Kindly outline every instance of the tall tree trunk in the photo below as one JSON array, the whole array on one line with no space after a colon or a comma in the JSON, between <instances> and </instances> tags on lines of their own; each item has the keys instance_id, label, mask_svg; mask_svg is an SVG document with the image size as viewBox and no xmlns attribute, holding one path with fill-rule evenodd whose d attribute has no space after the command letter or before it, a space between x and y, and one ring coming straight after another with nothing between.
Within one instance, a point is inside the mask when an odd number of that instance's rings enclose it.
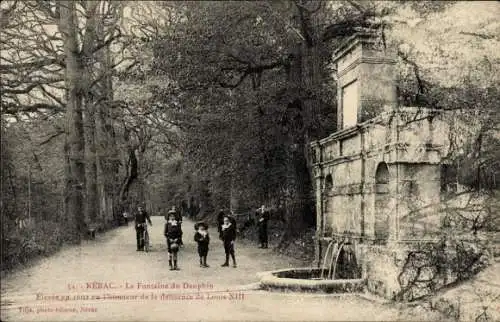
<instances>
[{"instance_id":1,"label":"tall tree trunk","mask_svg":"<svg viewBox=\"0 0 500 322\"><path fill-rule=\"evenodd\" d=\"M98 202L97 179L96 149L95 106L100 99L99 94L95 92L94 88L91 88L91 79L92 72L96 67L94 63L94 49L96 45L96 32L97 18L96 11L99 1L86 1L81 3L84 6L87 17L83 39L81 56L82 66L84 70L80 82L84 97L84 101L86 108L83 114L84 118L85 144L86 195L85 212L85 219L91 222L95 222L99 206Z\"/></svg>"},{"instance_id":2,"label":"tall tree trunk","mask_svg":"<svg viewBox=\"0 0 500 322\"><path fill-rule=\"evenodd\" d=\"M95 222L97 218L97 214L99 209L97 183L96 141L95 132L95 107L94 102L89 101L86 106L85 121L85 138L86 156L85 160L86 164L85 172L86 176L86 197L85 218L91 222Z\"/></svg>"},{"instance_id":3,"label":"tall tree trunk","mask_svg":"<svg viewBox=\"0 0 500 322\"><path fill-rule=\"evenodd\" d=\"M66 71L65 80L67 92L66 120L67 150L67 160L66 197L65 199L67 215L74 218L74 228L78 242L81 238L85 226L84 219L84 199L85 177L84 150L85 150L83 121L82 114L82 90L79 84L80 78L83 73L77 40L77 31L75 2L60 1L60 29L63 35L65 56Z\"/></svg>"},{"instance_id":4,"label":"tall tree trunk","mask_svg":"<svg viewBox=\"0 0 500 322\"><path fill-rule=\"evenodd\" d=\"M127 171L127 175L121 187L120 194L120 201L124 203L127 199L131 185L135 182L138 177L138 161L136 156L134 147L130 145L128 148L128 158Z\"/></svg>"},{"instance_id":5,"label":"tall tree trunk","mask_svg":"<svg viewBox=\"0 0 500 322\"><path fill-rule=\"evenodd\" d=\"M142 147L138 149L137 150L138 170L138 174L135 182L136 184L137 190L136 188L138 201L145 206L146 206L147 201L146 200L145 189L145 185L144 170L145 160L144 155L145 151Z\"/></svg>"},{"instance_id":6,"label":"tall tree trunk","mask_svg":"<svg viewBox=\"0 0 500 322\"><path fill-rule=\"evenodd\" d=\"M96 104L95 116L96 150L95 159L96 157L96 177L97 193L99 201L99 213L98 220L105 222L106 220L105 212L107 207L106 196L106 161L106 155L110 152L106 149L108 145L107 143L108 139L105 132L104 127L104 113L102 104Z\"/></svg>"},{"instance_id":7,"label":"tall tree trunk","mask_svg":"<svg viewBox=\"0 0 500 322\"><path fill-rule=\"evenodd\" d=\"M114 99L112 75L113 76L111 52L108 46L104 51L104 58L106 75L104 84L105 86L106 99L101 106L104 111L107 111L104 125L104 129L106 134L107 151L105 179L105 186L107 205L106 212L106 216L110 218L114 218L118 215L121 215L121 210L119 213L115 207L119 204L118 200L119 192L119 165L119 152L116 146L116 139L113 121L114 120L113 111L110 107Z\"/></svg>"},{"instance_id":8,"label":"tall tree trunk","mask_svg":"<svg viewBox=\"0 0 500 322\"><path fill-rule=\"evenodd\" d=\"M238 213L240 204L239 201L239 192L238 179L239 181L238 172L238 166L237 162L238 154L238 147L236 143L233 143L231 154L231 159L229 191L229 208L231 212Z\"/></svg>"},{"instance_id":9,"label":"tall tree trunk","mask_svg":"<svg viewBox=\"0 0 500 322\"><path fill-rule=\"evenodd\" d=\"M237 213L239 210L239 197L238 190L236 182L237 178L234 174L231 175L230 184L230 193L229 200L230 198L229 206L231 212Z\"/></svg>"},{"instance_id":10,"label":"tall tree trunk","mask_svg":"<svg viewBox=\"0 0 500 322\"><path fill-rule=\"evenodd\" d=\"M320 103L315 97L314 92L321 86L322 82L321 66L322 64L321 44L312 36L314 46L303 46L305 53L302 61L303 77L302 79L306 94L306 99L302 101L303 113L307 119L304 122L306 126L301 137L302 142L299 142L300 152L301 156L300 161L296 166L296 171L300 169L303 191L301 192L305 200L305 205L303 211L304 219L307 225L316 225L315 203L313 182L312 177L313 176L312 169L309 163L309 145L312 134L317 136L320 132L316 129L318 123L315 119L320 113L319 109Z\"/></svg>"},{"instance_id":11,"label":"tall tree trunk","mask_svg":"<svg viewBox=\"0 0 500 322\"><path fill-rule=\"evenodd\" d=\"M211 215L215 210L212 201L210 189L210 180L206 179L202 179L200 183L201 184L200 195L200 202L199 200L200 206L200 212L202 216L204 216Z\"/></svg>"},{"instance_id":12,"label":"tall tree trunk","mask_svg":"<svg viewBox=\"0 0 500 322\"><path fill-rule=\"evenodd\" d=\"M298 110L300 121L295 122L295 136L293 140L292 162L294 178L294 199L291 205L289 223L289 229L292 234L294 234L304 226L303 213L306 207L305 203L307 199L305 193L308 188L303 186L310 180L306 180L307 170L304 174L303 160L304 156L301 152L304 145L304 136L302 126L303 126L304 110L303 101L299 98L292 102L294 108ZM289 83L292 88L296 88L303 89L303 67L304 53L302 44L299 44L296 48L294 61L292 63L289 76Z\"/></svg>"},{"instance_id":13,"label":"tall tree trunk","mask_svg":"<svg viewBox=\"0 0 500 322\"><path fill-rule=\"evenodd\" d=\"M284 240L307 227L315 224L314 203L311 175L307 160L307 148L310 138L310 131L313 126L313 118L316 112L317 104L310 96L314 89L321 83L320 64L320 57L318 45L311 46L310 44L302 43L297 45L294 55L294 59L291 63L288 82L290 87L294 89L299 88L301 93L300 97L293 102L291 107L298 110L299 115L295 125L294 146L292 153L292 165L294 177L294 199L289 210L288 227Z\"/></svg>"},{"instance_id":14,"label":"tall tree trunk","mask_svg":"<svg viewBox=\"0 0 500 322\"><path fill-rule=\"evenodd\" d=\"M99 74L104 75L102 79L97 85L97 90L99 94L99 100L96 105L95 121L97 150L96 158L97 168L97 186L100 208L100 218L105 222L111 221L115 212L123 212L114 210L114 205L120 204L116 199L119 194L119 185L116 184L118 179L118 154L111 111L109 107L113 99L112 76L110 57L108 48L102 48L97 54L97 59L101 68Z\"/></svg>"}]
</instances>

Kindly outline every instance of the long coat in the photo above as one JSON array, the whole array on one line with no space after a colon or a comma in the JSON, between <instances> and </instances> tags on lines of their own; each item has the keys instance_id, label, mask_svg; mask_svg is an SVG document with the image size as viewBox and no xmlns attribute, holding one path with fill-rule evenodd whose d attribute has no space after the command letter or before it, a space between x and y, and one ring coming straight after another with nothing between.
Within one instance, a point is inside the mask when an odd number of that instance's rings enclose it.
<instances>
[{"instance_id":1,"label":"long coat","mask_svg":"<svg viewBox=\"0 0 500 322\"><path fill-rule=\"evenodd\" d=\"M209 248L209 246L210 238L208 233L204 236L198 232L196 232L194 236L194 240L197 242L198 246L198 252L199 256L206 256L208 252Z\"/></svg>"},{"instance_id":2,"label":"long coat","mask_svg":"<svg viewBox=\"0 0 500 322\"><path fill-rule=\"evenodd\" d=\"M268 211L264 211L257 215L258 219L259 217L257 224L258 222L259 239L261 243L266 243L268 238L268 229L269 213Z\"/></svg>"}]
</instances>

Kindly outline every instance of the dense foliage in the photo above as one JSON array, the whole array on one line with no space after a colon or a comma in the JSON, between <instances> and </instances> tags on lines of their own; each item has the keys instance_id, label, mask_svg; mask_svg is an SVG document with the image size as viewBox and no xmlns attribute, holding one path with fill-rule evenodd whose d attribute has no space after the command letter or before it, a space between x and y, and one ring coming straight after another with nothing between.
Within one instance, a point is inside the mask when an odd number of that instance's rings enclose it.
<instances>
[{"instance_id":1,"label":"dense foliage","mask_svg":"<svg viewBox=\"0 0 500 322\"><path fill-rule=\"evenodd\" d=\"M274 1L205 1L159 2L83 1L69 5L59 1L3 1L1 9L2 172L2 260L23 257L17 248L4 245L37 245L25 251L26 256L55 248L65 239L81 240L89 226L110 227L118 224L121 213L143 202L153 214L161 214L174 203L191 216L204 217L214 215L221 207L239 213L252 212L263 203L282 215L279 228L286 243L299 232L313 230L316 220L307 146L310 141L324 137L336 130L336 100L334 71L331 65L332 53L343 40L360 30L371 30L390 49L394 49L398 56L400 104L432 107L459 112L453 122L455 136L449 159L458 166L459 182L469 189L490 190L499 188L499 78L498 29L495 4L475 4L462 2ZM481 21L466 19L470 12L482 17ZM24 220L32 220L34 226L24 227Z\"/></svg>"}]
</instances>

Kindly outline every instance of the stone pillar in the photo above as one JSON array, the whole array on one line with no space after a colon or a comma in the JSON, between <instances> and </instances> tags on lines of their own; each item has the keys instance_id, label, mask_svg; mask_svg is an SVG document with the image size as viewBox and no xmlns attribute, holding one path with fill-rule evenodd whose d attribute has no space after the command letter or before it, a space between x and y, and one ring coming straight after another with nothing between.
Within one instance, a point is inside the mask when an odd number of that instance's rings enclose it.
<instances>
[{"instance_id":1,"label":"stone pillar","mask_svg":"<svg viewBox=\"0 0 500 322\"><path fill-rule=\"evenodd\" d=\"M321 169L319 166L315 166L314 171L315 188L316 204L316 214L317 218L316 222L315 249L315 261L319 266L321 259L321 239L323 236L323 225L324 217L322 191L322 185L323 177Z\"/></svg>"},{"instance_id":2,"label":"stone pillar","mask_svg":"<svg viewBox=\"0 0 500 322\"><path fill-rule=\"evenodd\" d=\"M396 240L396 219L397 213L396 215L397 208L396 206L398 197L395 193L397 184L396 184L395 180L389 184L389 190L390 192L388 196L388 202L387 200L386 210L388 218L388 243L392 242Z\"/></svg>"},{"instance_id":3,"label":"stone pillar","mask_svg":"<svg viewBox=\"0 0 500 322\"><path fill-rule=\"evenodd\" d=\"M371 184L366 184L365 193L365 237L368 239L373 239L375 236L374 232L375 214L375 202L374 183L369 183Z\"/></svg>"},{"instance_id":4,"label":"stone pillar","mask_svg":"<svg viewBox=\"0 0 500 322\"><path fill-rule=\"evenodd\" d=\"M350 127L370 119L385 112L387 108L391 109L397 104L396 73L395 65L396 61L391 53L386 52L377 40L377 36L369 33L358 33L342 44L334 54L333 62L336 66L337 77L338 119L337 126L338 130Z\"/></svg>"},{"instance_id":5,"label":"stone pillar","mask_svg":"<svg viewBox=\"0 0 500 322\"><path fill-rule=\"evenodd\" d=\"M401 169L399 164L395 164L390 166L391 178L389 185L389 201L387 206L387 210L389 218L389 235L388 242L394 242L399 240L399 206L401 197L401 193L400 189L401 185L400 174Z\"/></svg>"}]
</instances>

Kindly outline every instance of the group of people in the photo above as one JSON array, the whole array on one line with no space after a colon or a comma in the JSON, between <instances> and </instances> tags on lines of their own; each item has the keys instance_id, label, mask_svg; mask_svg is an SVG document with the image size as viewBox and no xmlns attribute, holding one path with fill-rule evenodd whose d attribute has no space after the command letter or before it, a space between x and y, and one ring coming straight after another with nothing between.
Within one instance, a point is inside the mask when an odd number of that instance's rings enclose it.
<instances>
[{"instance_id":1,"label":"group of people","mask_svg":"<svg viewBox=\"0 0 500 322\"><path fill-rule=\"evenodd\" d=\"M222 211L219 215L217 222L217 226L219 234L219 239L222 240L225 252L225 260L221 267L229 267L229 259L231 256L233 267L237 267L235 255L235 242L237 230L236 227L236 222L233 217L224 215ZM194 239L197 244L200 266L206 268L210 266L207 263L207 259L209 248L210 238L208 232L208 225L203 222L199 222L194 225L195 230Z\"/></svg>"},{"instance_id":2,"label":"group of people","mask_svg":"<svg viewBox=\"0 0 500 322\"><path fill-rule=\"evenodd\" d=\"M178 263L178 252L183 243L182 239L183 235L182 226L182 216L173 206L165 217L166 221L164 228L164 235L166 239L169 256L169 262L170 270L179 270ZM237 267L235 255L235 249L234 245L236 237L236 221L231 216L227 216L222 213L222 217L218 221L218 227L219 237L223 243L226 257L225 262L220 266L225 267L229 267L229 258L232 258L233 267ZM198 251L200 267L208 268L207 259L209 249L210 239L208 232L208 225L203 222L197 222L194 227L195 230L194 239L198 246ZM137 246L137 251L144 251L144 242L143 235L146 228L146 222L152 225L150 217L143 207L138 207L138 211L135 217L135 223Z\"/></svg>"}]
</instances>

